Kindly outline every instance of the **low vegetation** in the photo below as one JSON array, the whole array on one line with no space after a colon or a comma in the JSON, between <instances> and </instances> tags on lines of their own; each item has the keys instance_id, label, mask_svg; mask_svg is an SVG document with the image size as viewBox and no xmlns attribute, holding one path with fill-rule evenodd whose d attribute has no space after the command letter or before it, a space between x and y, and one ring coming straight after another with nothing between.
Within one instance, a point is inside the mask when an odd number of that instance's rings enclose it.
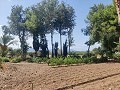
<instances>
[{"instance_id":1,"label":"low vegetation","mask_svg":"<svg viewBox=\"0 0 120 90\"><path fill-rule=\"evenodd\" d=\"M115 59L120 60L120 52L115 52L113 56Z\"/></svg>"}]
</instances>

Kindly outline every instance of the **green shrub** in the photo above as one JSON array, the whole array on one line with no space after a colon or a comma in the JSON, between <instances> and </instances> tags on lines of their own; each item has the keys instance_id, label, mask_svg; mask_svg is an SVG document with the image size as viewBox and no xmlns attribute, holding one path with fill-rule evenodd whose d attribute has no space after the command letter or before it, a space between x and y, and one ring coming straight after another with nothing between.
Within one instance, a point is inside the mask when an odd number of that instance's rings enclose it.
<instances>
[{"instance_id":1,"label":"green shrub","mask_svg":"<svg viewBox=\"0 0 120 90\"><path fill-rule=\"evenodd\" d=\"M114 59L116 59L120 60L120 52L117 52L113 55Z\"/></svg>"},{"instance_id":2,"label":"green shrub","mask_svg":"<svg viewBox=\"0 0 120 90\"><path fill-rule=\"evenodd\" d=\"M42 62L47 62L48 60L48 58L42 58Z\"/></svg>"},{"instance_id":3,"label":"green shrub","mask_svg":"<svg viewBox=\"0 0 120 90\"><path fill-rule=\"evenodd\" d=\"M82 61L82 63L88 64L89 63L93 63L93 60L90 58L83 58Z\"/></svg>"},{"instance_id":4,"label":"green shrub","mask_svg":"<svg viewBox=\"0 0 120 90\"><path fill-rule=\"evenodd\" d=\"M69 57L70 58L65 58L64 60L64 64L69 65L69 64L73 64L74 63L73 59Z\"/></svg>"},{"instance_id":5,"label":"green shrub","mask_svg":"<svg viewBox=\"0 0 120 90\"><path fill-rule=\"evenodd\" d=\"M18 57L11 59L12 64L13 63L17 63L22 61L22 58Z\"/></svg>"},{"instance_id":6,"label":"green shrub","mask_svg":"<svg viewBox=\"0 0 120 90\"><path fill-rule=\"evenodd\" d=\"M31 59L33 60L32 61L37 63L46 62L47 62L48 58L44 58L36 57Z\"/></svg>"},{"instance_id":7,"label":"green shrub","mask_svg":"<svg viewBox=\"0 0 120 90\"><path fill-rule=\"evenodd\" d=\"M33 59L34 58L27 58L26 61L30 63L34 62Z\"/></svg>"},{"instance_id":8,"label":"green shrub","mask_svg":"<svg viewBox=\"0 0 120 90\"><path fill-rule=\"evenodd\" d=\"M69 57L64 59L64 64L68 65L71 64L77 64L82 62L82 60L77 58L71 58Z\"/></svg>"},{"instance_id":9,"label":"green shrub","mask_svg":"<svg viewBox=\"0 0 120 90\"><path fill-rule=\"evenodd\" d=\"M5 57L0 58L2 59L2 62L9 62L9 58Z\"/></svg>"},{"instance_id":10,"label":"green shrub","mask_svg":"<svg viewBox=\"0 0 120 90\"><path fill-rule=\"evenodd\" d=\"M54 66L59 65L64 65L62 64L67 65L75 64L84 63L86 64L91 63L97 63L106 62L107 60L107 58L106 57L98 59L94 56L93 56L89 58L88 57L86 58L80 59L82 58L75 58L71 57L63 58L52 58L47 62L49 66L50 65Z\"/></svg>"},{"instance_id":11,"label":"green shrub","mask_svg":"<svg viewBox=\"0 0 120 90\"><path fill-rule=\"evenodd\" d=\"M0 62L2 62L2 57L0 57Z\"/></svg>"},{"instance_id":12,"label":"green shrub","mask_svg":"<svg viewBox=\"0 0 120 90\"><path fill-rule=\"evenodd\" d=\"M99 62L96 56L92 56L91 59L93 63L98 63Z\"/></svg>"},{"instance_id":13,"label":"green shrub","mask_svg":"<svg viewBox=\"0 0 120 90\"><path fill-rule=\"evenodd\" d=\"M48 65L54 66L59 65L65 64L64 63L63 58L52 58L48 61Z\"/></svg>"},{"instance_id":14,"label":"green shrub","mask_svg":"<svg viewBox=\"0 0 120 90\"><path fill-rule=\"evenodd\" d=\"M78 64L82 62L82 59L73 58L69 57L65 58L66 59L62 58L51 58L48 62L47 61L48 65L56 66L57 65L61 65L65 64L65 65Z\"/></svg>"},{"instance_id":15,"label":"green shrub","mask_svg":"<svg viewBox=\"0 0 120 90\"><path fill-rule=\"evenodd\" d=\"M77 58L77 63L82 63L82 58L78 59Z\"/></svg>"}]
</instances>

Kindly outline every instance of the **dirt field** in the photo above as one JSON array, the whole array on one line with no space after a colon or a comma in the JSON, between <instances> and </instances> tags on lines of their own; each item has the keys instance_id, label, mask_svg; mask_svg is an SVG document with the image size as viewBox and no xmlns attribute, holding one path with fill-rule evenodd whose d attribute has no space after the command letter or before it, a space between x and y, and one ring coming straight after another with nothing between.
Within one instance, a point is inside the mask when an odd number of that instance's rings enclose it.
<instances>
[{"instance_id":1,"label":"dirt field","mask_svg":"<svg viewBox=\"0 0 120 90\"><path fill-rule=\"evenodd\" d=\"M82 65L76 66L60 67L56 67L54 68L46 64L42 64L30 63L23 62L18 64L8 63L4 64L4 71L0 70L0 90L32 90L33 87L33 90L120 90L120 63L110 63L94 64Z\"/></svg>"}]
</instances>

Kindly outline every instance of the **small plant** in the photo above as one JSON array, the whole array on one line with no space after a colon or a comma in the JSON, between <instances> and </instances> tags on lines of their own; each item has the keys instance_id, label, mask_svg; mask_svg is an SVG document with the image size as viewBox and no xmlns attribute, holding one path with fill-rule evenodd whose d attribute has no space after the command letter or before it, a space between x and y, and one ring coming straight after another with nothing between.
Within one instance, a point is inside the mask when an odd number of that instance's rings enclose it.
<instances>
[{"instance_id":1,"label":"small plant","mask_svg":"<svg viewBox=\"0 0 120 90\"><path fill-rule=\"evenodd\" d=\"M117 52L113 55L114 59L116 59L120 60L120 52Z\"/></svg>"},{"instance_id":2,"label":"small plant","mask_svg":"<svg viewBox=\"0 0 120 90\"><path fill-rule=\"evenodd\" d=\"M44 58L36 57L37 58L32 58L32 62L40 63L43 62L47 62L48 58Z\"/></svg>"},{"instance_id":3,"label":"small plant","mask_svg":"<svg viewBox=\"0 0 120 90\"><path fill-rule=\"evenodd\" d=\"M65 58L64 60L64 64L68 65L71 64L75 64L76 60L72 58L68 57L70 58Z\"/></svg>"},{"instance_id":4,"label":"small plant","mask_svg":"<svg viewBox=\"0 0 120 90\"><path fill-rule=\"evenodd\" d=\"M27 58L26 61L30 63L33 63L33 61L34 63L33 58Z\"/></svg>"},{"instance_id":5,"label":"small plant","mask_svg":"<svg viewBox=\"0 0 120 90\"><path fill-rule=\"evenodd\" d=\"M93 63L93 60L90 58L84 58L83 57L82 62L86 64L91 63Z\"/></svg>"},{"instance_id":6,"label":"small plant","mask_svg":"<svg viewBox=\"0 0 120 90\"><path fill-rule=\"evenodd\" d=\"M96 56L92 56L91 59L93 62L94 63L98 63L99 62Z\"/></svg>"},{"instance_id":7,"label":"small plant","mask_svg":"<svg viewBox=\"0 0 120 90\"><path fill-rule=\"evenodd\" d=\"M13 63L17 63L22 61L22 58L18 57L11 59L12 64Z\"/></svg>"},{"instance_id":8,"label":"small plant","mask_svg":"<svg viewBox=\"0 0 120 90\"><path fill-rule=\"evenodd\" d=\"M2 57L0 57L0 62L2 62Z\"/></svg>"},{"instance_id":9,"label":"small plant","mask_svg":"<svg viewBox=\"0 0 120 90\"><path fill-rule=\"evenodd\" d=\"M9 58L5 57L0 58L2 59L2 62L9 62Z\"/></svg>"},{"instance_id":10,"label":"small plant","mask_svg":"<svg viewBox=\"0 0 120 90\"><path fill-rule=\"evenodd\" d=\"M59 65L65 64L64 63L63 58L52 58L48 61L48 65L54 66Z\"/></svg>"}]
</instances>

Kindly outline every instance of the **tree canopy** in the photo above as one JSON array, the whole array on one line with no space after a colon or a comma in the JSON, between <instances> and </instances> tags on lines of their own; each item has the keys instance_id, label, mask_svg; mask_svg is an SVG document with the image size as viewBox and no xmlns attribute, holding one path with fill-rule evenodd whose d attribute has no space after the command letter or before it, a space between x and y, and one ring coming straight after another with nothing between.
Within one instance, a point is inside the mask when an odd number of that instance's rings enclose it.
<instances>
[{"instance_id":1,"label":"tree canopy","mask_svg":"<svg viewBox=\"0 0 120 90\"><path fill-rule=\"evenodd\" d=\"M95 5L92 7L91 8L87 17L86 24L87 22L87 25L85 29L82 29L82 31L85 35L89 35L90 36L90 40L91 40L95 43L97 42L101 44L102 48L111 52L112 52L112 51L116 46L117 45L113 42L118 42L118 34L117 32L119 29L118 23L117 25L118 19L116 9L114 6L115 5L106 5L106 6L102 4L98 4L100 5Z\"/></svg>"}]
</instances>

